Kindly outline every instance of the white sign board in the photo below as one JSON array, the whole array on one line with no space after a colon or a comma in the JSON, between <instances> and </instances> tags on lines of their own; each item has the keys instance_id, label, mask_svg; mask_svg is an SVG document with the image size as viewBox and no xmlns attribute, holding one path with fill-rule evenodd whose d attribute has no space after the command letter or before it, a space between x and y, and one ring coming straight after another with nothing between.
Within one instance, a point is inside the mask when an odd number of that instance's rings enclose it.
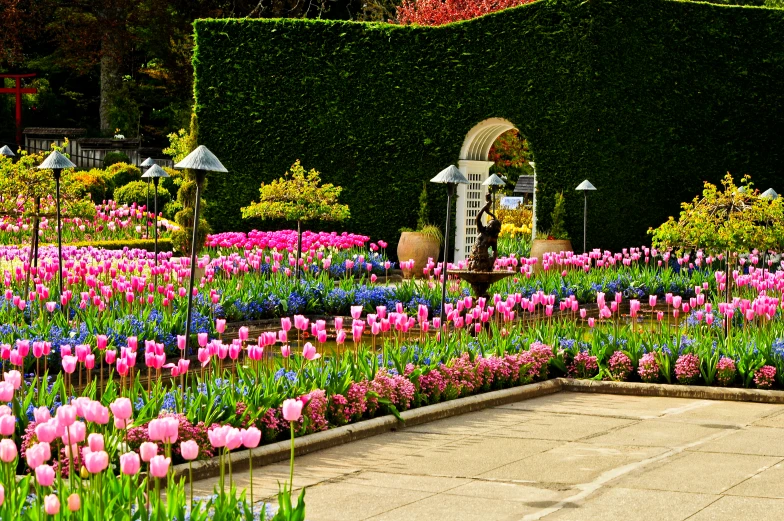
<instances>
[{"instance_id":1,"label":"white sign board","mask_svg":"<svg viewBox=\"0 0 784 521\"><path fill-rule=\"evenodd\" d=\"M503 197L500 202L500 207L507 209L514 209L523 204L525 198L521 197Z\"/></svg>"}]
</instances>

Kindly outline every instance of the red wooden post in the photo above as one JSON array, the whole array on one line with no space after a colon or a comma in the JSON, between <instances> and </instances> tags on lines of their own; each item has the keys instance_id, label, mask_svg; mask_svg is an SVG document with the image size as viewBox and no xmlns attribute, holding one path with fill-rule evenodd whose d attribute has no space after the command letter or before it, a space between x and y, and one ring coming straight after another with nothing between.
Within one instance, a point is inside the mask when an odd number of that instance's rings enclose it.
<instances>
[{"instance_id":1,"label":"red wooden post","mask_svg":"<svg viewBox=\"0 0 784 521\"><path fill-rule=\"evenodd\" d=\"M0 93L10 94L14 94L16 97L15 117L16 123L16 137L17 145L22 146L22 94L33 94L37 93L37 89L33 88L21 88L21 78L26 78L35 77L36 73L29 73L27 74L0 74L0 78L11 78L15 79L15 87L11 88L0 87Z\"/></svg>"}]
</instances>

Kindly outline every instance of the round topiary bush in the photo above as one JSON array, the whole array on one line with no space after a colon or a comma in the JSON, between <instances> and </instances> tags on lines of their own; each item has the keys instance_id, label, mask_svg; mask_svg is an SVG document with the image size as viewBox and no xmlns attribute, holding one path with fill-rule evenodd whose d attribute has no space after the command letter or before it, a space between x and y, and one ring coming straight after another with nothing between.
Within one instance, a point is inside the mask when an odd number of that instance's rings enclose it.
<instances>
[{"instance_id":1,"label":"round topiary bush","mask_svg":"<svg viewBox=\"0 0 784 521\"><path fill-rule=\"evenodd\" d=\"M92 169L88 171L75 171L66 178L65 182L71 184L71 188L78 197L83 197L88 194L94 203L98 204L107 199L108 189L108 183L106 173L101 169Z\"/></svg>"},{"instance_id":2,"label":"round topiary bush","mask_svg":"<svg viewBox=\"0 0 784 521\"><path fill-rule=\"evenodd\" d=\"M119 188L133 181L140 181L142 173L140 169L133 165L125 163L117 163L106 168L106 175L108 182L108 192L107 197L114 198L114 191Z\"/></svg>"},{"instance_id":3,"label":"round topiary bush","mask_svg":"<svg viewBox=\"0 0 784 521\"><path fill-rule=\"evenodd\" d=\"M135 203L138 205L147 205L148 184L144 181L133 181L115 190L114 195L114 200L119 204L126 204L131 205ZM166 204L171 200L171 196L168 190L161 186L158 186L158 211L162 212ZM150 184L149 191L149 198L150 210L154 209L154 186Z\"/></svg>"},{"instance_id":4,"label":"round topiary bush","mask_svg":"<svg viewBox=\"0 0 784 521\"><path fill-rule=\"evenodd\" d=\"M129 157L123 152L112 151L107 153L104 157L104 168L107 168L115 164L120 163L129 163L130 161Z\"/></svg>"}]
</instances>

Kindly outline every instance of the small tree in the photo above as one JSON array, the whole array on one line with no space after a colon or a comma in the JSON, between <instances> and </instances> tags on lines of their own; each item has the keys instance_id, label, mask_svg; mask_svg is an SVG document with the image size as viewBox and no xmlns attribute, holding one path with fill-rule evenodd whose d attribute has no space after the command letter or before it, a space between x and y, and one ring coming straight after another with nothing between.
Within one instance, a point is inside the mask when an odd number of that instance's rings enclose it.
<instances>
[{"instance_id":1,"label":"small tree","mask_svg":"<svg viewBox=\"0 0 784 521\"><path fill-rule=\"evenodd\" d=\"M342 221L350 217L349 206L337 202L343 188L329 184L321 185L320 173L313 169L306 173L298 159L292 166L285 176L268 184L261 183L259 200L241 209L243 218L277 219L297 222L298 237L296 273L299 276L299 261L301 253L302 222L317 221Z\"/></svg>"},{"instance_id":2,"label":"small tree","mask_svg":"<svg viewBox=\"0 0 784 521\"><path fill-rule=\"evenodd\" d=\"M194 175L191 171L185 169L184 178L179 187L177 194L177 201L181 209L177 211L174 217L175 222L179 225L179 229L172 232L172 241L175 249L184 254L191 251L192 234L196 197L196 183ZM172 133L167 136L170 141L170 146L162 151L171 156L175 163L185 158L196 146L195 134L182 129L177 133ZM201 250L211 229L207 220L200 217L198 226L197 235L196 251ZM200 207L204 207L205 203L204 199L200 199ZM204 185L206 189L206 180Z\"/></svg>"},{"instance_id":3,"label":"small tree","mask_svg":"<svg viewBox=\"0 0 784 521\"><path fill-rule=\"evenodd\" d=\"M562 192L555 193L555 203L553 211L551 215L552 224L550 232L550 236L557 240L568 240L569 236L565 224L566 216L565 203L565 199Z\"/></svg>"},{"instance_id":4,"label":"small tree","mask_svg":"<svg viewBox=\"0 0 784 521\"><path fill-rule=\"evenodd\" d=\"M653 246L658 248L683 250L702 249L710 253L747 253L754 249L781 251L784 244L784 209L781 198L774 200L762 199L753 187L749 176L744 176L740 188L735 183L729 172L722 181L724 190L720 191L716 185L705 182L702 197L697 196L692 202L683 203L678 222L672 216L658 228L648 230L653 237Z\"/></svg>"}]
</instances>

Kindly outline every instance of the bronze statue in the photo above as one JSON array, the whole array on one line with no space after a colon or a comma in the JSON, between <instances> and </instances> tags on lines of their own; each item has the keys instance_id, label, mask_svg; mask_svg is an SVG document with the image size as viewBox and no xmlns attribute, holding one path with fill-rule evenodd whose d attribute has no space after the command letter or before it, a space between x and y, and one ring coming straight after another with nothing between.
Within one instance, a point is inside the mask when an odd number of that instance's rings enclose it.
<instances>
[{"instance_id":1,"label":"bronze statue","mask_svg":"<svg viewBox=\"0 0 784 521\"><path fill-rule=\"evenodd\" d=\"M485 272L493 271L495 263L498 257L498 250L497 241L502 227L501 223L497 218L490 210L492 203L492 196L488 193L486 197L486 205L481 209L476 218L476 224L479 234L477 239L472 248L471 253L468 259L468 270L472 271ZM485 212L491 219L486 226L482 224L482 216ZM488 250L492 249L492 256Z\"/></svg>"}]
</instances>

